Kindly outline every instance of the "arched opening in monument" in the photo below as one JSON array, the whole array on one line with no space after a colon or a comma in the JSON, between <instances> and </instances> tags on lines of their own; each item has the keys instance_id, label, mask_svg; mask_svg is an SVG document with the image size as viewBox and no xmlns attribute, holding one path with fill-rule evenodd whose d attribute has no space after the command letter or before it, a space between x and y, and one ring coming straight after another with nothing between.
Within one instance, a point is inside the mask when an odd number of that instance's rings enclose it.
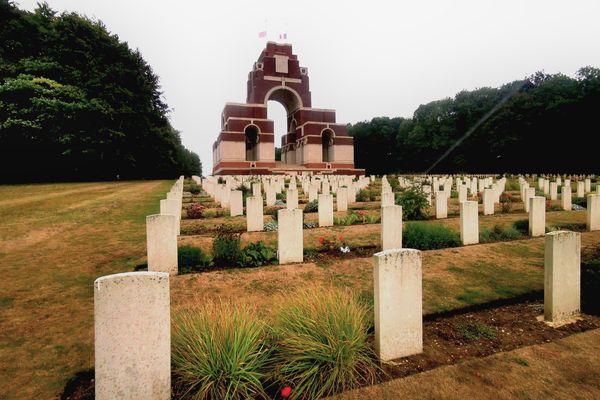
<instances>
[{"instance_id":1,"label":"arched opening in monument","mask_svg":"<svg viewBox=\"0 0 600 400\"><path fill-rule=\"evenodd\" d=\"M282 149L282 140L286 134L287 130L287 112L284 106L278 102L274 101L267 101L267 118L273 121L274 127L273 131L274 135L274 144L275 148ZM281 152L279 160L275 159L278 161L285 162L285 154Z\"/></svg>"},{"instance_id":2,"label":"arched opening in monument","mask_svg":"<svg viewBox=\"0 0 600 400\"><path fill-rule=\"evenodd\" d=\"M250 125L245 128L245 141L246 157L246 161L256 161L259 159L258 150L259 146L258 145L259 132L257 127L253 125Z\"/></svg>"},{"instance_id":3,"label":"arched opening in monument","mask_svg":"<svg viewBox=\"0 0 600 400\"><path fill-rule=\"evenodd\" d=\"M292 117L293 113L303 105L300 96L292 90L286 87L277 87L268 92L265 97L265 102L267 105L268 118L274 121L274 135L275 147L281 146L281 157L280 161L286 164L302 164L302 156L296 148L296 122Z\"/></svg>"},{"instance_id":4,"label":"arched opening in monument","mask_svg":"<svg viewBox=\"0 0 600 400\"><path fill-rule=\"evenodd\" d=\"M334 132L330 129L326 129L321 133L322 141L322 162L333 162L333 157L334 159L333 153L334 145L333 147L334 136Z\"/></svg>"}]
</instances>

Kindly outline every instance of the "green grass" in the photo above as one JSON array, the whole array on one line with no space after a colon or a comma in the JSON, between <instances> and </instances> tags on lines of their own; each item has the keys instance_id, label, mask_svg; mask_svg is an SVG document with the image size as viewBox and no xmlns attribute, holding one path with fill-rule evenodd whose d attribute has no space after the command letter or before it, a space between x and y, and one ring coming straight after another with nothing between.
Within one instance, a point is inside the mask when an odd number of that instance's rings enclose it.
<instances>
[{"instance_id":1,"label":"green grass","mask_svg":"<svg viewBox=\"0 0 600 400\"><path fill-rule=\"evenodd\" d=\"M470 305L478 303L482 302L481 301L485 296L486 295L482 292L477 290L473 290L467 289L462 293L456 296L456 299L462 302Z\"/></svg>"},{"instance_id":2,"label":"green grass","mask_svg":"<svg viewBox=\"0 0 600 400\"><path fill-rule=\"evenodd\" d=\"M247 307L225 303L214 303L208 302L194 309L182 312L175 318L172 345L172 362L177 384L183 395L194 398L229 399L238 399L262 397L268 398L262 383L267 379L267 369L271 360L271 350L266 342L267 336L266 326Z\"/></svg>"},{"instance_id":3,"label":"green grass","mask_svg":"<svg viewBox=\"0 0 600 400\"><path fill-rule=\"evenodd\" d=\"M494 328L482 323L474 322L468 322L466 323L459 323L455 325L455 329L458 334L464 339L470 341L476 341L484 339L492 340L496 338L496 332Z\"/></svg>"},{"instance_id":4,"label":"green grass","mask_svg":"<svg viewBox=\"0 0 600 400\"><path fill-rule=\"evenodd\" d=\"M296 293L283 299L277 309L275 333L278 345L277 357L278 369L278 379L292 387L291 399L315 399L352 389L360 384L374 381L377 368L367 339L368 319L368 307L346 291L318 290L309 290Z\"/></svg>"},{"instance_id":5,"label":"green grass","mask_svg":"<svg viewBox=\"0 0 600 400\"><path fill-rule=\"evenodd\" d=\"M135 265L145 262L145 216L159 212L159 201L171 187L173 181L115 182L69 183L0 186L0 214L4 217L0 229L0 265L11 265L3 271L3 281L0 324L0 348L3 352L0 367L0 392L5 399L58 398L67 380L80 370L93 368L93 280L100 276L119 272L132 271Z\"/></svg>"},{"instance_id":6,"label":"green grass","mask_svg":"<svg viewBox=\"0 0 600 400\"><path fill-rule=\"evenodd\" d=\"M2 296L4 297L0 297L0 307L9 307L13 305L14 299L15 298L7 296Z\"/></svg>"},{"instance_id":7,"label":"green grass","mask_svg":"<svg viewBox=\"0 0 600 400\"><path fill-rule=\"evenodd\" d=\"M520 357L515 357L510 360L522 366L528 367L530 364L528 360L524 358Z\"/></svg>"}]
</instances>

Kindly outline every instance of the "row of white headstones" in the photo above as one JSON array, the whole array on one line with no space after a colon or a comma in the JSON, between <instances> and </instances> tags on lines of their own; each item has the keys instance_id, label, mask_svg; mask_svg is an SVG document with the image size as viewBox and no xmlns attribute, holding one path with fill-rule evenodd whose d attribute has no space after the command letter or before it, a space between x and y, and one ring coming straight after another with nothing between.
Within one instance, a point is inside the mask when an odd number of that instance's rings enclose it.
<instances>
[{"instance_id":1,"label":"row of white headstones","mask_svg":"<svg viewBox=\"0 0 600 400\"><path fill-rule=\"evenodd\" d=\"M95 329L95 390L97 399L132 398L157 399L169 399L171 395L170 332L170 304L169 275L177 272L176 255L183 194L183 176L172 187L165 200L161 200L161 214L148 216L147 221L149 271L117 274L97 278L94 285ZM374 255L374 282L375 348L379 358L383 362L423 352L422 302L422 263L420 250L402 248L402 209L399 205L382 205L382 251ZM544 276L544 319L550 323L559 324L576 318L580 308L580 233L559 231L546 234ZM293 247L299 242L302 249L302 211L296 208L278 210L279 231L287 231L286 237L278 236L280 254L289 244ZM477 202L461 201L461 235L465 243L467 225L477 226ZM153 260L160 259L165 252L174 252L175 256L175 268L169 267L167 271L154 271ZM385 178L381 194L389 193ZM530 216L535 208L534 199L530 199ZM402 186L412 183L403 179ZM343 186L337 186L338 197ZM205 189L211 185L201 182ZM169 223L155 223L158 219ZM273 186L270 180L266 187ZM296 253L288 256L295 259ZM201 178L193 177L198 183Z\"/></svg>"}]
</instances>

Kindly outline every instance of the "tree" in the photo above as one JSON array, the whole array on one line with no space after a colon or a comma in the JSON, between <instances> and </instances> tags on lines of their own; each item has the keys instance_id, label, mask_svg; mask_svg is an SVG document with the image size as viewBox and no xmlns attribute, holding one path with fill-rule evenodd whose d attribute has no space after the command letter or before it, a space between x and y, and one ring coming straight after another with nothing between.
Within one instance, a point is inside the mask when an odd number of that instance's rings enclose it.
<instances>
[{"instance_id":1,"label":"tree","mask_svg":"<svg viewBox=\"0 0 600 400\"><path fill-rule=\"evenodd\" d=\"M101 22L93 21L74 13L57 14L45 3L39 4L34 12L20 11L12 1L0 0L0 81L0 168L3 181L114 179L117 174L123 178L170 178L185 174L201 174L201 165L198 156L183 147L178 132L170 126L168 115L169 109L163 98L158 78L137 50L132 50L115 35L110 34Z\"/></svg>"}]
</instances>

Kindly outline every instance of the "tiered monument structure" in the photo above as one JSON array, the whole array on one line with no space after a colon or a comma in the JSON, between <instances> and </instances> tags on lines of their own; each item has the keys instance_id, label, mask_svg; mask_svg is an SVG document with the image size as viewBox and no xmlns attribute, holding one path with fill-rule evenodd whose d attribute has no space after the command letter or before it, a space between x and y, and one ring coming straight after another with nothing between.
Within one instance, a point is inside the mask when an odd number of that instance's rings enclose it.
<instances>
[{"instance_id":1,"label":"tiered monument structure","mask_svg":"<svg viewBox=\"0 0 600 400\"><path fill-rule=\"evenodd\" d=\"M364 175L364 170L354 168L353 138L348 136L345 124L336 122L335 109L313 109L307 69L300 66L297 56L293 54L291 45L268 42L266 47L261 53L248 77L246 103L226 103L221 116L221 131L213 146L213 175L242 174L268 174L299 173L303 172ZM287 113L287 133L282 139L282 161L275 161L274 124L267 116L267 104L269 100L279 101L285 108Z\"/></svg>"}]
</instances>

